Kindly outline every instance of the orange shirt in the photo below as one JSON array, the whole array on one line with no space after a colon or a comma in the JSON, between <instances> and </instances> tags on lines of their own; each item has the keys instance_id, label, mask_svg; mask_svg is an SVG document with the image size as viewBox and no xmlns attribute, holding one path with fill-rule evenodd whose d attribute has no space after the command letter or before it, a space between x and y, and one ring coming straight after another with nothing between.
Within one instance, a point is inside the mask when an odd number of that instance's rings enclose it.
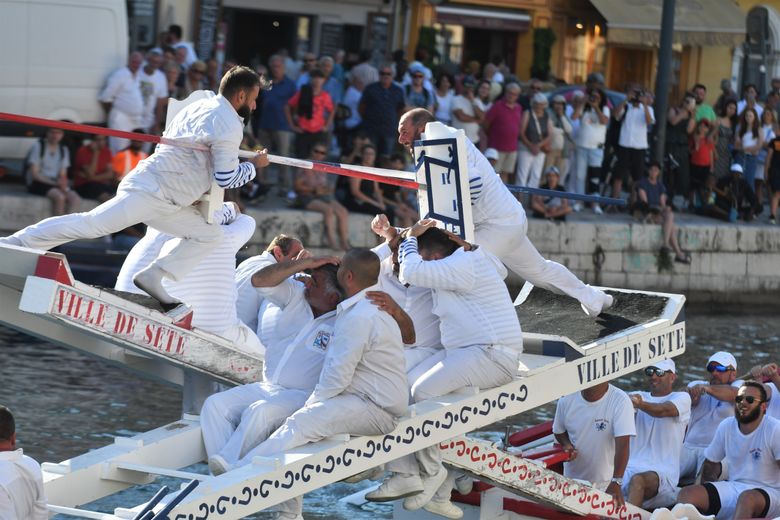
<instances>
[{"instance_id":1,"label":"orange shirt","mask_svg":"<svg viewBox=\"0 0 780 520\"><path fill-rule=\"evenodd\" d=\"M112 160L112 167L115 173L117 180L121 180L125 175L135 168L140 161L148 157L147 153L141 150L136 152L129 148L128 148L117 153Z\"/></svg>"}]
</instances>

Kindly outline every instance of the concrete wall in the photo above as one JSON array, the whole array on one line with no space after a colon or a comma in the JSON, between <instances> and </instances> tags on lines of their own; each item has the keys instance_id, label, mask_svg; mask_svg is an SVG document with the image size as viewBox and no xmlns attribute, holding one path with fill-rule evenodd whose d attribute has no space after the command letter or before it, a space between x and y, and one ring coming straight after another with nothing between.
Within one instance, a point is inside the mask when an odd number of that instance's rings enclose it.
<instances>
[{"instance_id":1,"label":"concrete wall","mask_svg":"<svg viewBox=\"0 0 780 520\"><path fill-rule=\"evenodd\" d=\"M780 228L766 225L737 225L702 219L680 225L680 243L682 248L691 252L692 265L673 263L659 266L660 226L635 223L620 215L621 221L588 221L583 218L560 224L534 219L529 220L529 237L542 254L567 266L587 283L607 286L686 293L694 299L733 302L743 297L752 302L760 300L775 301L780 287ZM322 218L318 213L285 209L250 209L246 211L257 220L257 230L248 249L253 253L264 248L274 235L282 232L299 236L309 248L321 252L325 247ZM25 194L0 193L0 235L7 234L49 216L49 204L46 199ZM376 244L376 238L369 229L370 217L366 215L350 215L350 240L352 245L370 247ZM85 201L86 210L94 206L93 201ZM599 249L603 252L602 260L595 254Z\"/></svg>"}]
</instances>

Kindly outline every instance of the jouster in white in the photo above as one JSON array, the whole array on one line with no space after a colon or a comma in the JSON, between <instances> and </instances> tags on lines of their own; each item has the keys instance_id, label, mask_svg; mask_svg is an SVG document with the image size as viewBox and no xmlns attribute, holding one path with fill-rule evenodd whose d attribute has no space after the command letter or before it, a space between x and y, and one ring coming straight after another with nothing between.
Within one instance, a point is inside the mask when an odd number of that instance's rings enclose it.
<instances>
[{"instance_id":1,"label":"jouster in white","mask_svg":"<svg viewBox=\"0 0 780 520\"><path fill-rule=\"evenodd\" d=\"M249 162L239 164L238 151L243 135L243 115L251 114L260 88L260 78L250 69L238 67L230 70L220 85L220 95L198 101L182 109L167 126L165 137L208 145L209 151L162 145L123 179L115 197L86 213L73 214L47 219L0 240L0 243L19 245L36 249L49 249L72 240L105 236L142 222L164 233L181 238L177 245L136 276L135 282L145 291L165 304L173 305L179 302L166 293L161 283L163 277L179 281L220 243L222 230L220 226L210 224L192 204L210 188L212 179L225 188L239 187L255 177L255 167L268 165L267 156L262 152Z\"/></svg>"},{"instance_id":2,"label":"jouster in white","mask_svg":"<svg viewBox=\"0 0 780 520\"><path fill-rule=\"evenodd\" d=\"M475 237L475 242L495 255L511 270L533 285L561 294L566 294L578 300L589 315L595 316L612 306L611 296L582 282L563 265L543 258L526 235L528 222L522 205L508 190L485 157L470 141L466 140L467 162ZM403 115L399 123L399 143L410 149L415 141L423 137L424 125L436 121L430 113L421 109L414 109Z\"/></svg>"}]
</instances>

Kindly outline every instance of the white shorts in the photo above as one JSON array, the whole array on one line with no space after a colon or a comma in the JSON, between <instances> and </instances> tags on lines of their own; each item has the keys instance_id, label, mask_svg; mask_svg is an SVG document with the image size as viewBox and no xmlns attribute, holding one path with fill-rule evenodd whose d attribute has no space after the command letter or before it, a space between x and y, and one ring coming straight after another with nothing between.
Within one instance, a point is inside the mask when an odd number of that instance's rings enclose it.
<instances>
[{"instance_id":1,"label":"white shorts","mask_svg":"<svg viewBox=\"0 0 780 520\"><path fill-rule=\"evenodd\" d=\"M676 477L674 479L670 474L660 472L655 469L637 468L628 467L624 473L622 489L624 496L628 496L628 491L631 479L636 474L648 472L652 471L658 475L659 481L659 486L657 494L653 497L645 501L643 505L646 508L651 508L664 507L675 503L679 490Z\"/></svg>"},{"instance_id":2,"label":"white shorts","mask_svg":"<svg viewBox=\"0 0 780 520\"><path fill-rule=\"evenodd\" d=\"M503 172L510 173L514 172L517 160L517 150L512 152L499 152L498 161L494 167L497 172Z\"/></svg>"},{"instance_id":3,"label":"white shorts","mask_svg":"<svg viewBox=\"0 0 780 520\"><path fill-rule=\"evenodd\" d=\"M732 518L734 514L739 496L742 492L757 489L766 493L769 498L768 510L760 517L769 518L774 518L780 516L780 491L773 488L756 486L755 484L732 481L722 481L710 483L717 491L722 506L716 515L716 520L723 520Z\"/></svg>"},{"instance_id":4,"label":"white shorts","mask_svg":"<svg viewBox=\"0 0 780 520\"><path fill-rule=\"evenodd\" d=\"M680 467L680 481L688 483L696 480L705 459L704 454L706 447L699 447L683 445L681 452ZM728 467L725 460L721 462L721 473L717 480L727 480L728 476Z\"/></svg>"}]
</instances>

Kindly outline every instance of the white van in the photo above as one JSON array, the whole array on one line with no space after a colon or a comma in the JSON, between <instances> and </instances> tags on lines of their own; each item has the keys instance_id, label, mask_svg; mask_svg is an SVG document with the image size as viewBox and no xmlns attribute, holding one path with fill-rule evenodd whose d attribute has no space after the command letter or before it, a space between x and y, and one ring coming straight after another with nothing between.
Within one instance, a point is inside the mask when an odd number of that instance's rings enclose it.
<instances>
[{"instance_id":1,"label":"white van","mask_svg":"<svg viewBox=\"0 0 780 520\"><path fill-rule=\"evenodd\" d=\"M102 123L106 118L97 98L109 74L126 63L128 52L128 26L125 0L0 0L0 112L6 112L53 119L65 119L80 123ZM32 141L28 138L23 141L18 138L1 138L0 143L0 158L23 158ZM20 133L20 126L0 121L0 135L30 135L28 126L26 133ZM35 135L42 135L43 128L31 128Z\"/></svg>"}]
</instances>

